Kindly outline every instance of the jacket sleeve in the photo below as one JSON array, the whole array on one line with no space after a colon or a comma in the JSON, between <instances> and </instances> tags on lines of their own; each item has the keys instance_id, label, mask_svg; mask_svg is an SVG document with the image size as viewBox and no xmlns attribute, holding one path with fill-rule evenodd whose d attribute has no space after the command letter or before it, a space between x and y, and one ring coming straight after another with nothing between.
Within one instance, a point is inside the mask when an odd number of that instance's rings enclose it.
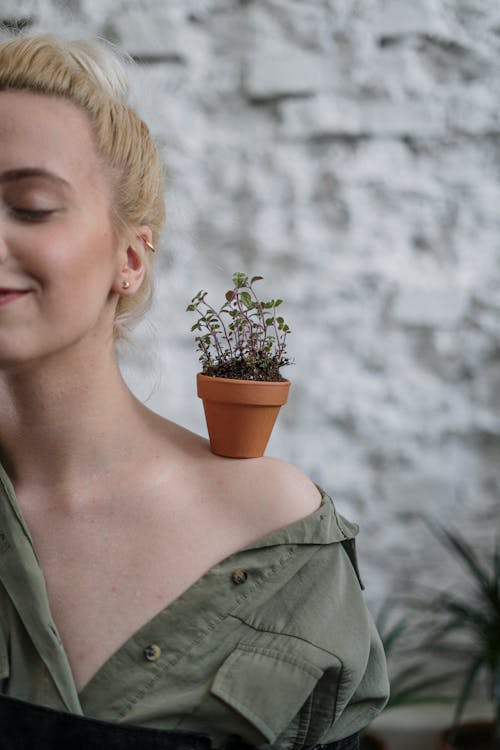
<instances>
[{"instance_id":1,"label":"jacket sleeve","mask_svg":"<svg viewBox=\"0 0 500 750\"><path fill-rule=\"evenodd\" d=\"M304 715L308 716L307 728L304 732L303 747L340 740L364 729L383 710L389 695L389 684L384 650L371 615L366 606L362 592L362 586L357 565L354 537L347 543L335 543L321 547L309 563L310 595L304 603L307 610L304 637L321 650L323 673L301 711L300 723L304 726Z\"/></svg>"}]
</instances>

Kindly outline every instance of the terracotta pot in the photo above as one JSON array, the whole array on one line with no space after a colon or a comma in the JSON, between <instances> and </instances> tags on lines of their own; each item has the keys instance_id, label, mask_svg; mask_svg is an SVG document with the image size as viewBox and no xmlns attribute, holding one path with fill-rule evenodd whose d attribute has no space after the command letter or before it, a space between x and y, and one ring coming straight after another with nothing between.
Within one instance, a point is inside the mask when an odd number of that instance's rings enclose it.
<instances>
[{"instance_id":1,"label":"terracotta pot","mask_svg":"<svg viewBox=\"0 0 500 750\"><path fill-rule=\"evenodd\" d=\"M385 739L378 735L371 732L371 731L363 732L360 738L360 750L389 750L389 746Z\"/></svg>"},{"instance_id":2,"label":"terracotta pot","mask_svg":"<svg viewBox=\"0 0 500 750\"><path fill-rule=\"evenodd\" d=\"M438 739L437 750L500 750L500 744L494 745L493 738L493 723L488 721L471 721L460 724L456 731L453 744L449 744L453 734L453 730L449 728L440 733Z\"/></svg>"},{"instance_id":3,"label":"terracotta pot","mask_svg":"<svg viewBox=\"0 0 500 750\"><path fill-rule=\"evenodd\" d=\"M196 376L198 395L203 401L212 452L218 455L236 458L249 458L263 456L280 408L287 401L290 381L269 382L231 379L206 376L200 373Z\"/></svg>"}]
</instances>

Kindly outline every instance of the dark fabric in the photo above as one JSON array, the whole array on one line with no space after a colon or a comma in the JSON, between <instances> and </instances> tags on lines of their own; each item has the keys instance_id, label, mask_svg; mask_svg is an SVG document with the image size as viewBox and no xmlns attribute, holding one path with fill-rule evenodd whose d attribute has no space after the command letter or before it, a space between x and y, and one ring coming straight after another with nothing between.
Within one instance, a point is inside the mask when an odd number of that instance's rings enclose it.
<instances>
[{"instance_id":1,"label":"dark fabric","mask_svg":"<svg viewBox=\"0 0 500 750\"><path fill-rule=\"evenodd\" d=\"M0 696L0 750L91 750L95 749L110 750L211 750L211 741L206 735L147 728L142 727L101 721L36 705L5 696Z\"/></svg>"},{"instance_id":2,"label":"dark fabric","mask_svg":"<svg viewBox=\"0 0 500 750\"><path fill-rule=\"evenodd\" d=\"M101 721L33 704L0 694L0 750L91 750L95 749L110 750L214 750L210 738L204 734L158 729ZM315 746L314 750L359 750L359 734L330 744ZM252 750L250 746L242 742L239 737L229 737L220 750Z\"/></svg>"},{"instance_id":3,"label":"dark fabric","mask_svg":"<svg viewBox=\"0 0 500 750\"><path fill-rule=\"evenodd\" d=\"M360 750L360 743L359 734L356 734L346 738L332 743L317 745L311 750Z\"/></svg>"}]
</instances>

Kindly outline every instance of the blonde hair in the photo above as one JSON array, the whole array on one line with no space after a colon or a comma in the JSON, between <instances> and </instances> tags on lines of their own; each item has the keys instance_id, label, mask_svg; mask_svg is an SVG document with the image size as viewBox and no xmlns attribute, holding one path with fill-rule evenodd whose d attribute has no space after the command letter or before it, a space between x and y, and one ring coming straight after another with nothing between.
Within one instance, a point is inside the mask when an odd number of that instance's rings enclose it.
<instances>
[{"instance_id":1,"label":"blonde hair","mask_svg":"<svg viewBox=\"0 0 500 750\"><path fill-rule=\"evenodd\" d=\"M17 89L65 98L84 110L89 117L93 130L98 153L112 177L113 189L112 213L119 233L134 226L147 225L151 228L154 247L158 245L161 230L165 217L163 192L164 186L164 175L162 163L147 126L128 104L128 85L122 61L107 42L67 41L51 35L14 37L0 43L0 90ZM135 296L120 296L115 317L115 338L124 337L124 328L142 315L149 306L152 294L151 253L147 252L145 279Z\"/></svg>"}]
</instances>

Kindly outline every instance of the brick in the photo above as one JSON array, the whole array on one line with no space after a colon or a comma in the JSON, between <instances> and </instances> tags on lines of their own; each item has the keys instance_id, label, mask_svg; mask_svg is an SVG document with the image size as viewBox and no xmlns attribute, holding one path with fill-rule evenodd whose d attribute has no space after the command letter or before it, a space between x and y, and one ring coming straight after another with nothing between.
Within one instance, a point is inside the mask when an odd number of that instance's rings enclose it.
<instances>
[{"instance_id":1,"label":"brick","mask_svg":"<svg viewBox=\"0 0 500 750\"><path fill-rule=\"evenodd\" d=\"M412 0L408 2L401 0L385 0L379 4L379 10L374 22L374 31L377 36L384 37L391 37L411 33L416 33L433 35L443 33L447 28L437 13L436 4L433 0Z\"/></svg>"},{"instance_id":2,"label":"brick","mask_svg":"<svg viewBox=\"0 0 500 750\"><path fill-rule=\"evenodd\" d=\"M363 131L369 135L388 137L431 137L445 134L445 116L444 109L437 103L425 101L408 101L374 101L361 104L361 119Z\"/></svg>"},{"instance_id":3,"label":"brick","mask_svg":"<svg viewBox=\"0 0 500 750\"><path fill-rule=\"evenodd\" d=\"M446 116L449 130L472 135L477 135L500 132L500 112L498 96L492 96L492 90L490 85L480 83L475 86L471 84L458 90L450 95L446 104Z\"/></svg>"},{"instance_id":4,"label":"brick","mask_svg":"<svg viewBox=\"0 0 500 750\"><path fill-rule=\"evenodd\" d=\"M437 286L423 285L403 286L398 292L393 311L393 319L398 323L404 326L446 327L455 325L460 322L465 312L468 300L468 296L463 288L456 286Z\"/></svg>"},{"instance_id":5,"label":"brick","mask_svg":"<svg viewBox=\"0 0 500 750\"><path fill-rule=\"evenodd\" d=\"M246 18L255 37L259 39L273 37L274 41L279 40L296 42L309 48L325 49L329 48L329 24L333 15L326 10L321 2L290 2L290 0L265 0L265 2L252 2L248 4L248 10Z\"/></svg>"},{"instance_id":6,"label":"brick","mask_svg":"<svg viewBox=\"0 0 500 750\"><path fill-rule=\"evenodd\" d=\"M2 0L0 8L0 22L7 20L12 20L30 17L39 15L41 9L40 6L40 0Z\"/></svg>"},{"instance_id":7,"label":"brick","mask_svg":"<svg viewBox=\"0 0 500 750\"><path fill-rule=\"evenodd\" d=\"M246 60L244 67L243 84L244 94L251 100L262 100L278 98L284 96L309 94L319 92L327 86L327 67L325 59L318 54L305 52L295 48L284 48L279 50L256 52L255 56Z\"/></svg>"},{"instance_id":8,"label":"brick","mask_svg":"<svg viewBox=\"0 0 500 750\"><path fill-rule=\"evenodd\" d=\"M364 135L383 137L425 137L442 135L445 131L445 111L441 106L417 101L385 101L359 102L334 95L320 95L304 101L291 101L283 102L280 108L283 134L294 137L348 136L353 137Z\"/></svg>"},{"instance_id":9,"label":"brick","mask_svg":"<svg viewBox=\"0 0 500 750\"><path fill-rule=\"evenodd\" d=\"M500 424L500 359L484 365L473 380L471 391L473 400L483 407L494 417L497 424Z\"/></svg>"},{"instance_id":10,"label":"brick","mask_svg":"<svg viewBox=\"0 0 500 750\"><path fill-rule=\"evenodd\" d=\"M106 25L108 35L117 40L122 47L130 54L139 58L147 59L154 57L162 59L175 59L184 60L193 48L193 31L184 21L184 17L180 8L154 8L147 12L142 9L131 7L119 14L114 13L110 16Z\"/></svg>"},{"instance_id":11,"label":"brick","mask_svg":"<svg viewBox=\"0 0 500 750\"><path fill-rule=\"evenodd\" d=\"M280 112L282 120L281 132L286 136L306 138L328 136L358 136L362 133L359 106L355 101L332 95L321 95L310 99L284 101L280 106Z\"/></svg>"},{"instance_id":12,"label":"brick","mask_svg":"<svg viewBox=\"0 0 500 750\"><path fill-rule=\"evenodd\" d=\"M452 478L436 474L428 474L424 472L401 472L388 472L384 479L384 494L392 511L407 522L411 519L417 520L422 517L422 512L430 512L437 508L450 508L454 504L456 490Z\"/></svg>"}]
</instances>

